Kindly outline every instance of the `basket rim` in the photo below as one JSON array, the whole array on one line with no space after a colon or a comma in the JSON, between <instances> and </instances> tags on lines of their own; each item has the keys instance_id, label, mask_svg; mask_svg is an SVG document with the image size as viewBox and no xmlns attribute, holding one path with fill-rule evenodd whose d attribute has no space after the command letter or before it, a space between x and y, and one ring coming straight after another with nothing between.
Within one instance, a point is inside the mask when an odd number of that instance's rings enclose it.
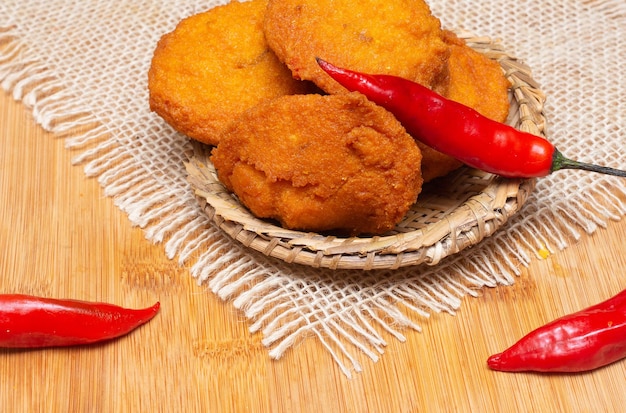
<instances>
[{"instance_id":1,"label":"basket rim","mask_svg":"<svg viewBox=\"0 0 626 413\"><path fill-rule=\"evenodd\" d=\"M450 213L418 229L371 237L343 237L286 229L274 223L256 218L221 184L211 163L206 145L192 141L192 151L185 165L188 173L188 180L194 191L201 208L214 224L232 238L249 248L286 262L321 268L370 270L379 269L391 269L422 264L435 265L448 256L453 255L493 234L513 215L518 212L534 188L537 179L509 179L465 167L451 173L452 179L456 177L467 178L484 185L482 190L463 201ZM499 63L511 85L509 93L511 107L507 123L523 131L542 136L546 136L546 120L543 110L545 96L538 84L532 77L530 68L505 50L500 41L483 36L476 36L466 31L454 31L471 47Z\"/></svg>"}]
</instances>

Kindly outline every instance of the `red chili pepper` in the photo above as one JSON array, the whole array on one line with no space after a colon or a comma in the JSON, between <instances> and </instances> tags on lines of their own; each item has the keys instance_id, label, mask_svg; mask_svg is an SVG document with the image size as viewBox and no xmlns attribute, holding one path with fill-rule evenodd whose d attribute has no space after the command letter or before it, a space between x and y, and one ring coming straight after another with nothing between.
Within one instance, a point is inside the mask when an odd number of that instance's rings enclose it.
<instances>
[{"instance_id":1,"label":"red chili pepper","mask_svg":"<svg viewBox=\"0 0 626 413\"><path fill-rule=\"evenodd\" d=\"M145 309L128 309L111 304L35 297L27 295L5 294L0 296L0 347L9 348L34 348L88 344L111 339L124 335L152 319L161 307L159 302Z\"/></svg>"},{"instance_id":2,"label":"red chili pepper","mask_svg":"<svg viewBox=\"0 0 626 413\"><path fill-rule=\"evenodd\" d=\"M506 177L515 178L526 178L546 176L555 171L563 169L581 169L606 174L626 177L626 171L575 161L564 157L554 146L544 138L518 130L508 125L494 121L480 114L473 109L444 97L417 83L399 77L388 75L371 75L340 68L318 58L319 66L336 81L350 91L357 91L363 94L370 100L388 110L399 120L413 137L438 151L453 157L472 167Z\"/></svg>"},{"instance_id":3,"label":"red chili pepper","mask_svg":"<svg viewBox=\"0 0 626 413\"><path fill-rule=\"evenodd\" d=\"M592 370L612 363L626 357L626 289L608 300L574 313L557 319L531 332L503 352L489 357L487 363L491 369L510 372L521 371L552 372L580 372Z\"/></svg>"}]
</instances>

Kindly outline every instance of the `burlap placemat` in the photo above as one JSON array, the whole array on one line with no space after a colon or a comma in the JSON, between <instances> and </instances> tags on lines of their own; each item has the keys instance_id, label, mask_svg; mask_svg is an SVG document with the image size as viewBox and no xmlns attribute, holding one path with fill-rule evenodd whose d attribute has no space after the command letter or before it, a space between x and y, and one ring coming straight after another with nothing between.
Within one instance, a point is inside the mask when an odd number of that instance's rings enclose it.
<instances>
[{"instance_id":1,"label":"burlap placemat","mask_svg":"<svg viewBox=\"0 0 626 413\"><path fill-rule=\"evenodd\" d=\"M446 260L435 267L419 267L369 272L344 270L334 271L287 264L248 250L216 229L203 214L186 179L184 164L190 143L149 111L146 75L156 41L185 17L217 5L219 1L177 0L140 0L124 2L113 0L3 0L0 4L0 79L3 88L32 108L35 119L44 128L67 138L67 146L82 149L74 162L83 166L87 175L97 177L104 190L152 242L162 242L168 257L185 264L193 257L191 274L245 314L253 332L262 331L270 356L278 359L299 338L315 336L348 376L361 369L354 355L360 351L377 361L386 346L382 331L404 341L403 328L421 329L416 320L433 312L453 312L460 306L460 298L486 286L513 283L520 268L545 252L556 253L585 232L589 233L626 214L626 180L583 172L564 171L539 181L527 204L501 231L474 248ZM567 156L581 160L626 169L626 160L621 153L626 143L626 119L622 94L626 84L623 67L626 62L626 4L621 0L446 0L429 0L433 12L447 28L461 29L500 40L508 51L527 62L548 98L545 111L549 122L548 136Z\"/></svg>"}]
</instances>

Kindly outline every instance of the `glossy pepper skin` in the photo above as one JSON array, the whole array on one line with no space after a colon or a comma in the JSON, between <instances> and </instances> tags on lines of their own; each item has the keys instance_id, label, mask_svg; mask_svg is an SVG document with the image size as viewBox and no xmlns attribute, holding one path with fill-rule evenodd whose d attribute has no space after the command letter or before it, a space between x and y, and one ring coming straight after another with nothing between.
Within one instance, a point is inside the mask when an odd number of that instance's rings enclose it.
<instances>
[{"instance_id":1,"label":"glossy pepper skin","mask_svg":"<svg viewBox=\"0 0 626 413\"><path fill-rule=\"evenodd\" d=\"M67 346L89 344L112 339L126 334L152 319L158 312L160 306L159 302L145 309L128 309L110 304L36 297L28 295L10 294L0 294L0 347L9 348L33 348Z\"/></svg>"},{"instance_id":2,"label":"glossy pepper skin","mask_svg":"<svg viewBox=\"0 0 626 413\"><path fill-rule=\"evenodd\" d=\"M557 319L529 333L503 352L489 357L487 361L488 366L494 370L510 372L530 371L541 372L581 372L593 370L617 361L626 357L626 289L608 300L574 313Z\"/></svg>"},{"instance_id":3,"label":"glossy pepper skin","mask_svg":"<svg viewBox=\"0 0 626 413\"><path fill-rule=\"evenodd\" d=\"M368 99L391 112L414 138L440 152L453 157L472 167L509 178L530 178L546 176L559 169L582 169L601 173L626 177L626 171L579 162L566 158L548 141L541 137L518 130L508 125L491 120L469 107L448 99L417 83L396 76L365 74L337 67L319 58L318 65L336 81L350 91L356 91L365 95Z\"/></svg>"}]
</instances>

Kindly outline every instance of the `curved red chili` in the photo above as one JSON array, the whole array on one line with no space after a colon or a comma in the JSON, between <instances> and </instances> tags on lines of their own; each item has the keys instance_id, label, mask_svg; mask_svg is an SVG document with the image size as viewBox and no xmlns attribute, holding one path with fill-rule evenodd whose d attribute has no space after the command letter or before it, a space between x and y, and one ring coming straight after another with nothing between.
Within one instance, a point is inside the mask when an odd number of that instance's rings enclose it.
<instances>
[{"instance_id":1,"label":"curved red chili","mask_svg":"<svg viewBox=\"0 0 626 413\"><path fill-rule=\"evenodd\" d=\"M457 159L472 167L506 177L515 178L542 177L561 169L581 169L606 174L626 177L626 171L574 161L565 157L549 142L544 138L518 130L508 125L495 121L483 116L473 109L444 97L417 83L396 76L365 74L337 67L323 60L318 58L319 66L336 81L350 91L357 91L365 95L368 99L390 111L405 127L412 136L427 145L441 152Z\"/></svg>"},{"instance_id":2,"label":"curved red chili","mask_svg":"<svg viewBox=\"0 0 626 413\"><path fill-rule=\"evenodd\" d=\"M487 363L490 369L509 372L524 371L549 372L580 372L592 370L626 358L626 289L612 298L585 309L557 319L529 333L503 352L489 357Z\"/></svg>"},{"instance_id":3,"label":"curved red chili","mask_svg":"<svg viewBox=\"0 0 626 413\"><path fill-rule=\"evenodd\" d=\"M88 344L116 338L126 334L152 319L161 307L159 302L150 307L142 309L129 309L106 303L97 303L75 300L64 300L13 294L0 295L0 347L9 348L32 348Z\"/></svg>"}]
</instances>

